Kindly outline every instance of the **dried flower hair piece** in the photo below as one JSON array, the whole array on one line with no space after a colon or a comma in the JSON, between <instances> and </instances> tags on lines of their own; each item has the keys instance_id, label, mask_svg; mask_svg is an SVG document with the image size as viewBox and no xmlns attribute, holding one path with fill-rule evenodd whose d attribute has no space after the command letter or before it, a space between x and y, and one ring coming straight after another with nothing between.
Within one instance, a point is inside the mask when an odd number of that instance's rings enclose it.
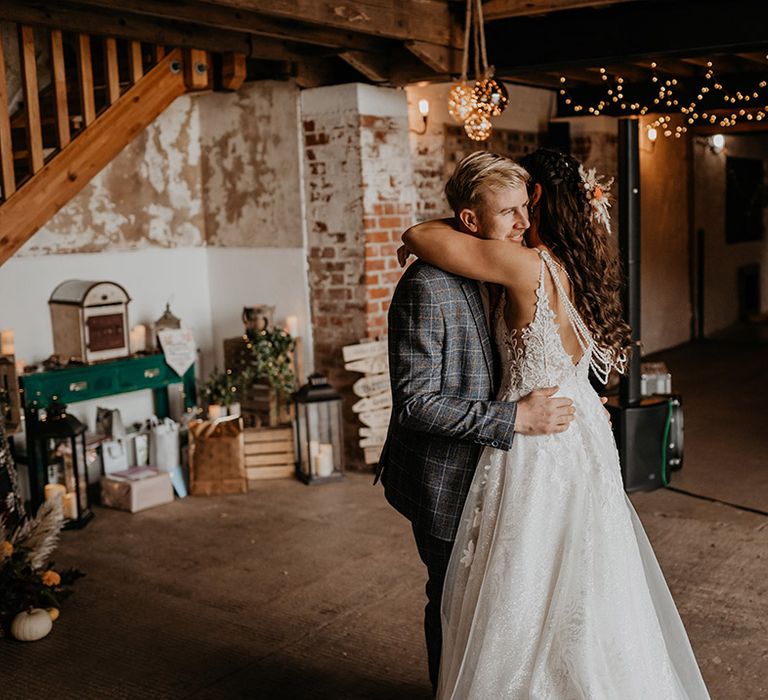
<instances>
[{"instance_id":1,"label":"dried flower hair piece","mask_svg":"<svg viewBox=\"0 0 768 700\"><path fill-rule=\"evenodd\" d=\"M585 171L582 165L579 165L579 172L586 197L592 209L592 214L593 220L602 225L610 235L611 231L610 218L609 210L610 206L609 196L610 189L614 181L614 177L606 182L602 182L603 177L596 174L595 167Z\"/></svg>"}]
</instances>

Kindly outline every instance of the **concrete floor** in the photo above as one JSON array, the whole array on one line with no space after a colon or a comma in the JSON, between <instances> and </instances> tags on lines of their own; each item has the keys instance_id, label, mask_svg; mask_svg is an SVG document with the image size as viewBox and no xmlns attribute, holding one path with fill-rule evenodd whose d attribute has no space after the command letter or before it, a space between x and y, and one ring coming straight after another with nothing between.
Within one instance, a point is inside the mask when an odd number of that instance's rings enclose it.
<instances>
[{"instance_id":1,"label":"concrete floor","mask_svg":"<svg viewBox=\"0 0 768 700\"><path fill-rule=\"evenodd\" d=\"M421 626L424 575L407 523L387 505L369 475L351 474L345 482L312 488L291 480L266 482L245 496L191 498L135 515L103 509L84 531L65 533L55 561L62 566L76 565L87 573L65 605L50 637L35 644L0 641L0 698L228 698L429 699ZM768 698L768 518L666 491L633 495L679 607L713 698L720 700ZM690 490L763 509L768 506L768 473L764 397L768 395L765 344L721 342L690 345L664 354L686 406L686 465L673 482Z\"/></svg>"}]
</instances>

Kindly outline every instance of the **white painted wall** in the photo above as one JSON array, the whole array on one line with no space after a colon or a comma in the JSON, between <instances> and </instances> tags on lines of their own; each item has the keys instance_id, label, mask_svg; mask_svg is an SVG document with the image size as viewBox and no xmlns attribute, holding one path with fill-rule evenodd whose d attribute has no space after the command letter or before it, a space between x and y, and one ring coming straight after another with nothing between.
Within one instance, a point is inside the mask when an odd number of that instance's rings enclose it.
<instances>
[{"instance_id":1,"label":"white painted wall","mask_svg":"<svg viewBox=\"0 0 768 700\"><path fill-rule=\"evenodd\" d=\"M208 277L210 293L210 320L215 361L219 369L223 367L223 340L243 334L243 326L241 318L242 307L247 305L266 304L275 306L275 322L282 326L286 316L293 315L299 318L299 335L303 340L305 374L312 371L312 350L306 253L303 248L207 248ZM303 383L305 376L298 379Z\"/></svg>"},{"instance_id":2,"label":"white painted wall","mask_svg":"<svg viewBox=\"0 0 768 700\"><path fill-rule=\"evenodd\" d=\"M153 321L162 314L166 302L170 301L172 310L193 333L199 348L198 376L212 366L214 353L210 291L206 248L163 248L90 254L66 254L35 256L14 256L0 268L0 328L12 328L15 333L16 357L30 364L44 360L53 353L53 342L48 302L51 292L62 281L69 279L108 280L123 285L132 299L129 305L129 321L131 325ZM96 405L120 408L126 423L143 420L152 413L152 394L146 391L80 403L72 407L73 413L93 427Z\"/></svg>"}]
</instances>

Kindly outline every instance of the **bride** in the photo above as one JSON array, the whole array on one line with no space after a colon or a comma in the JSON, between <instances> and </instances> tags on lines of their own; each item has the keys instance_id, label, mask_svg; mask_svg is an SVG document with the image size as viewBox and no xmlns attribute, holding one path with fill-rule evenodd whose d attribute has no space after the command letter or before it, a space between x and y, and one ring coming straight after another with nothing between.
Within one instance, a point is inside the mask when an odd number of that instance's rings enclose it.
<instances>
[{"instance_id":1,"label":"bride","mask_svg":"<svg viewBox=\"0 0 768 700\"><path fill-rule=\"evenodd\" d=\"M541 149L521 161L532 177L528 190L506 188L485 192L483 225L502 226L511 207L530 205L531 226L526 243L510 229L509 240L488 240L456 231L447 220L416 225L402 236L406 247L430 264L465 277L495 283L504 288L494 313L495 335L503 364L502 399L514 401L537 388L556 386L575 403L576 418L566 432L539 436L517 435L509 452L486 447L476 470L448 567L442 603L443 644L437 697L457 700L509 698L544 700L696 700L709 698L684 628L641 523L623 489L618 456L609 422L588 377L590 369L604 382L612 368L622 370L630 331L620 316L618 266L608 238L607 187L568 155ZM470 231L480 222L468 221Z\"/></svg>"}]
</instances>

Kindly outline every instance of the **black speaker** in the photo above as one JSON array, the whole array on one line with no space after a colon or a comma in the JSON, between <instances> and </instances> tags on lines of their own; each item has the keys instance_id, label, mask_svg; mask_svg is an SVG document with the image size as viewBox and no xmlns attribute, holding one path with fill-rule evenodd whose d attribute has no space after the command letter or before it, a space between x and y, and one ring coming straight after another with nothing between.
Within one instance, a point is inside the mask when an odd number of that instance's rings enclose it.
<instances>
[{"instance_id":1,"label":"black speaker","mask_svg":"<svg viewBox=\"0 0 768 700\"><path fill-rule=\"evenodd\" d=\"M621 464L622 475L626 491L648 491L667 485L670 478L670 472L681 468L683 461L683 413L681 396L676 395L664 396L654 396L643 398L638 405L621 406L617 397L610 397L607 406L610 413Z\"/></svg>"}]
</instances>

